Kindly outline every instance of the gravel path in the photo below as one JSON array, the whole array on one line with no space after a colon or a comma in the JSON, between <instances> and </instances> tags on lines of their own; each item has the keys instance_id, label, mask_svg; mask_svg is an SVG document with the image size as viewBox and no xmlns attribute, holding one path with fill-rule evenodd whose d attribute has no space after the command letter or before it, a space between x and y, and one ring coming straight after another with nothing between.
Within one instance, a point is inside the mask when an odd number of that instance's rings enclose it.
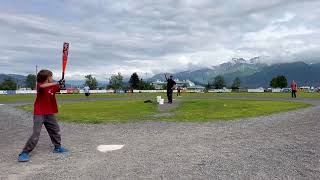
<instances>
[{"instance_id":1,"label":"gravel path","mask_svg":"<svg viewBox=\"0 0 320 180\"><path fill-rule=\"evenodd\" d=\"M221 121L209 123L176 123L150 122L127 124L86 125L61 123L63 143L71 152L64 155L51 153L52 147L45 129L43 129L39 144L32 154L30 163L17 163L17 156L30 134L32 125L32 115L6 105L0 107L0 179L148 179L320 179L320 102L315 100L301 100L311 102L315 107L263 117L244 119L232 121ZM120 150L106 153L102 153L96 150L97 146L102 144L125 144L124 148Z\"/></svg>"}]
</instances>

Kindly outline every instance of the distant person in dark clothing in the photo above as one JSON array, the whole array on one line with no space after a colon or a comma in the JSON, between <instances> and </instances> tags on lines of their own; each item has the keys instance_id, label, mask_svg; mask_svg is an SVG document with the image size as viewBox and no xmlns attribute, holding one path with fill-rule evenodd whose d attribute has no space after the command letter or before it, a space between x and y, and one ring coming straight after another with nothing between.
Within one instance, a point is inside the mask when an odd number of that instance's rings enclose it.
<instances>
[{"instance_id":1,"label":"distant person in dark clothing","mask_svg":"<svg viewBox=\"0 0 320 180\"><path fill-rule=\"evenodd\" d=\"M167 81L167 91L168 103L171 104L172 104L173 90L175 89L176 83L173 79L173 78L172 74L168 79L167 74L165 74L165 77Z\"/></svg>"},{"instance_id":2,"label":"distant person in dark clothing","mask_svg":"<svg viewBox=\"0 0 320 180\"><path fill-rule=\"evenodd\" d=\"M297 87L297 83L293 80L291 84L291 86L292 98L296 98Z\"/></svg>"},{"instance_id":3,"label":"distant person in dark clothing","mask_svg":"<svg viewBox=\"0 0 320 180\"><path fill-rule=\"evenodd\" d=\"M182 87L178 86L177 91L177 96L181 96L181 88Z\"/></svg>"}]
</instances>

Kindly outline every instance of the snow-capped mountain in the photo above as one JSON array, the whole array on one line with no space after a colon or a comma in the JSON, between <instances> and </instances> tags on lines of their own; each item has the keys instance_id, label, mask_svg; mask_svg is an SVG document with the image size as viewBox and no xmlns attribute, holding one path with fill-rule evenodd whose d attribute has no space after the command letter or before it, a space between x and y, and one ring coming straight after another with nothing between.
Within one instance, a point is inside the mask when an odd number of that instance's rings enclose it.
<instances>
[{"instance_id":1,"label":"snow-capped mountain","mask_svg":"<svg viewBox=\"0 0 320 180\"><path fill-rule=\"evenodd\" d=\"M229 62L223 63L219 65L193 71L186 71L173 74L175 78L182 80L188 79L198 84L203 84L211 83L216 75L223 75L227 85L231 85L233 81L236 77L240 78L242 83L242 87L250 87L254 88L259 87L268 87L270 80L274 77L279 75L283 75L287 77L288 82L295 80L300 85L313 86L320 87L320 78L319 74L320 70L320 63L309 64L304 62L296 62L286 63L267 65L264 57L256 57L251 59L247 60L243 58L232 58ZM164 80L163 74L159 74L148 80L150 81Z\"/></svg>"},{"instance_id":2,"label":"snow-capped mountain","mask_svg":"<svg viewBox=\"0 0 320 180\"><path fill-rule=\"evenodd\" d=\"M260 57L257 57L247 60L243 58L232 58L229 62L223 63L219 65L197 70L191 71L186 71L173 74L175 75L173 76L179 79L189 79L193 81L201 84L205 84L216 76L219 75L224 75L229 74L232 76L241 77L250 75L260 71L263 67L267 66L267 64L261 63ZM164 80L163 74L157 74L148 81Z\"/></svg>"}]
</instances>

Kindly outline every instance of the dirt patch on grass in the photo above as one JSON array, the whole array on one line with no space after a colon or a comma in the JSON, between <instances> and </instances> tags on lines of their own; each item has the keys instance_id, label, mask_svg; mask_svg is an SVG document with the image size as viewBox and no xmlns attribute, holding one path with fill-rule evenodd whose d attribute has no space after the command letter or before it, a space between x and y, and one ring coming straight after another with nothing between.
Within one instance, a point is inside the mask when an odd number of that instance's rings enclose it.
<instances>
[{"instance_id":1,"label":"dirt patch on grass","mask_svg":"<svg viewBox=\"0 0 320 180\"><path fill-rule=\"evenodd\" d=\"M166 103L162 105L158 104L158 113L151 116L151 117L155 118L166 117L170 117L174 116L173 110L174 110L180 106L181 104L181 100L174 100L174 102L172 104Z\"/></svg>"}]
</instances>

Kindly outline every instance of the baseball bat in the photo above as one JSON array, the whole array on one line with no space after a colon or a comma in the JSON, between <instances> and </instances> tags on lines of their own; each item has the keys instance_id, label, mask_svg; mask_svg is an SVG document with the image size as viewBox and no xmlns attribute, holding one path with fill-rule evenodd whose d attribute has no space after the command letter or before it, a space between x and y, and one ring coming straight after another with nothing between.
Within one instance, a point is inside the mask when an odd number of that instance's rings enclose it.
<instances>
[{"instance_id":1,"label":"baseball bat","mask_svg":"<svg viewBox=\"0 0 320 180\"><path fill-rule=\"evenodd\" d=\"M68 58L69 43L64 42L63 46L63 50L62 65L62 79L64 79L66 67L67 66Z\"/></svg>"}]
</instances>

